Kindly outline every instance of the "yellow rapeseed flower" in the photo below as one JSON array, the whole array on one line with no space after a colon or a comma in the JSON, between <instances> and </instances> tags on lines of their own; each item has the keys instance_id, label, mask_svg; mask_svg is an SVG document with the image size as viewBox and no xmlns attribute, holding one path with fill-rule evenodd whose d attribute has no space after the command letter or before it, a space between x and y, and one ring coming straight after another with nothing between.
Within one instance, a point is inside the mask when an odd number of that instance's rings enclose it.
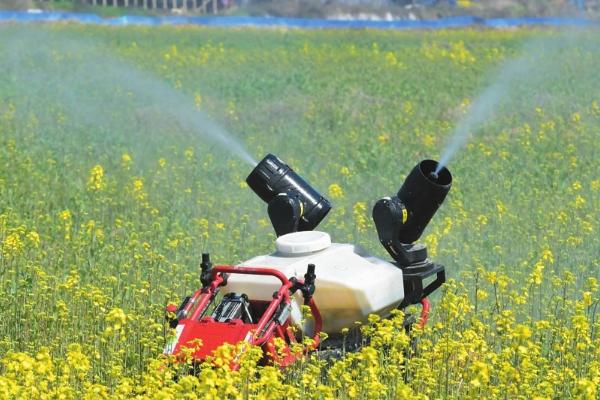
<instances>
[{"instance_id":1,"label":"yellow rapeseed flower","mask_svg":"<svg viewBox=\"0 0 600 400\"><path fill-rule=\"evenodd\" d=\"M68 367L76 372L77 376L81 379L85 376L90 369L91 365L88 357L83 353L80 344L71 344L68 349L67 356L67 363Z\"/></svg>"},{"instance_id":2,"label":"yellow rapeseed flower","mask_svg":"<svg viewBox=\"0 0 600 400\"><path fill-rule=\"evenodd\" d=\"M15 232L8 235L4 240L2 244L2 255L6 258L10 258L14 257L18 255L22 252L24 245L18 232Z\"/></svg>"},{"instance_id":3,"label":"yellow rapeseed flower","mask_svg":"<svg viewBox=\"0 0 600 400\"><path fill-rule=\"evenodd\" d=\"M342 189L340 185L336 183L334 183L329 186L328 191L330 196L334 199L343 197L344 194Z\"/></svg>"},{"instance_id":4,"label":"yellow rapeseed flower","mask_svg":"<svg viewBox=\"0 0 600 400\"><path fill-rule=\"evenodd\" d=\"M123 153L121 157L121 166L125 169L129 169L132 163L132 159L130 155L127 153Z\"/></svg>"},{"instance_id":5,"label":"yellow rapeseed flower","mask_svg":"<svg viewBox=\"0 0 600 400\"><path fill-rule=\"evenodd\" d=\"M189 147L185 149L184 154L185 158L189 161L193 160L194 155L194 151L192 147Z\"/></svg>"},{"instance_id":6,"label":"yellow rapeseed flower","mask_svg":"<svg viewBox=\"0 0 600 400\"><path fill-rule=\"evenodd\" d=\"M382 144L387 144L385 143L389 142L389 135L387 134L381 134L377 136L377 138L378 142Z\"/></svg>"},{"instance_id":7,"label":"yellow rapeseed flower","mask_svg":"<svg viewBox=\"0 0 600 400\"><path fill-rule=\"evenodd\" d=\"M349 168L345 166L344 166L340 168L340 174L345 177L349 177L351 176L351 172Z\"/></svg>"},{"instance_id":8,"label":"yellow rapeseed flower","mask_svg":"<svg viewBox=\"0 0 600 400\"><path fill-rule=\"evenodd\" d=\"M36 248L39 247L40 243L40 238L39 234L35 231L29 231L26 236L27 240L31 243L32 246Z\"/></svg>"},{"instance_id":9,"label":"yellow rapeseed flower","mask_svg":"<svg viewBox=\"0 0 600 400\"><path fill-rule=\"evenodd\" d=\"M360 232L366 231L367 223L368 219L366 213L367 207L365 202L356 202L353 208L353 214L357 230Z\"/></svg>"},{"instance_id":10,"label":"yellow rapeseed flower","mask_svg":"<svg viewBox=\"0 0 600 400\"><path fill-rule=\"evenodd\" d=\"M91 168L88 179L87 186L88 190L93 192L100 191L104 189L106 185L104 178L104 170L102 166L98 164Z\"/></svg>"},{"instance_id":11,"label":"yellow rapeseed flower","mask_svg":"<svg viewBox=\"0 0 600 400\"><path fill-rule=\"evenodd\" d=\"M143 179L138 177L139 178L134 178L132 184L132 190L134 198L139 201L143 201L147 199L147 195L144 189L144 183Z\"/></svg>"}]
</instances>

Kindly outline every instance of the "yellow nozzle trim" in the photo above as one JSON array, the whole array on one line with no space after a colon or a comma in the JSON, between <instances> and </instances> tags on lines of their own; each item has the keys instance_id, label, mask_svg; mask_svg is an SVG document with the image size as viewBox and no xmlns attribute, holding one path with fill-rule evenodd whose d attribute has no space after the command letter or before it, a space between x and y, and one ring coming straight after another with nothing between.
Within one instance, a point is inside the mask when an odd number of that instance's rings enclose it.
<instances>
[{"instance_id":1,"label":"yellow nozzle trim","mask_svg":"<svg viewBox=\"0 0 600 400\"><path fill-rule=\"evenodd\" d=\"M405 207L404 209L403 207L402 212L402 222L403 224L406 223L406 222L408 218L408 213Z\"/></svg>"},{"instance_id":2,"label":"yellow nozzle trim","mask_svg":"<svg viewBox=\"0 0 600 400\"><path fill-rule=\"evenodd\" d=\"M304 210L303 202L300 201L300 216L303 216Z\"/></svg>"}]
</instances>

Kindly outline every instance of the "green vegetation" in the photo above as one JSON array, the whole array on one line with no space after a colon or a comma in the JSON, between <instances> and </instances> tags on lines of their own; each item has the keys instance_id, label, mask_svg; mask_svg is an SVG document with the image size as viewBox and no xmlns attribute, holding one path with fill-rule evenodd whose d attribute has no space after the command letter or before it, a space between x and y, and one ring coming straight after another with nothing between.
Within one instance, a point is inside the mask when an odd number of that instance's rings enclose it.
<instances>
[{"instance_id":1,"label":"green vegetation","mask_svg":"<svg viewBox=\"0 0 600 400\"><path fill-rule=\"evenodd\" d=\"M597 31L562 33L529 29L505 31L458 30L427 32L191 28L111 28L61 24L34 27L0 25L0 213L0 398L41 398L40 392L68 397L215 398L402 398L406 396L468 398L597 398L600 381L600 346L598 309L600 190L598 167L600 116ZM422 237L436 261L445 264L452 282L433 299L431 322L424 331L414 331L420 352L413 354L399 317L365 327L373 345L326 368L312 359L284 373L273 367L256 369L251 360L239 373L204 368L202 374L173 381L157 360L169 332L162 322L165 303L178 301L197 286L199 253L209 250L217 263L235 263L272 249L274 236L263 204L243 182L252 167L206 136L206 112L222 125L258 159L270 151L284 159L334 202L334 209L318 229L330 232L335 242L353 241L385 258L369 214L374 201L397 190L411 167L423 158L438 158L454 128L482 89L494 81L497 68L533 45L538 49L508 97L449 164L455 179L452 192Z\"/></svg>"}]
</instances>

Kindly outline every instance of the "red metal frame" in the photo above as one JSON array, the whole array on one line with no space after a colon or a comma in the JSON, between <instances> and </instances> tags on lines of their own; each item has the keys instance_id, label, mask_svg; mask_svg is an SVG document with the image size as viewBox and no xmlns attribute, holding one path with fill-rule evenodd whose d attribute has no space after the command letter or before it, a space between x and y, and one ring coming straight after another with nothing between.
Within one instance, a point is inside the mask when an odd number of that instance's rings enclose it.
<instances>
[{"instance_id":1,"label":"red metal frame","mask_svg":"<svg viewBox=\"0 0 600 400\"><path fill-rule=\"evenodd\" d=\"M185 343L177 343L173 349L174 354L194 339L205 339L210 335L215 336L220 332L227 337L226 332L232 337L238 337L238 341L246 340L250 344L262 347L267 361L284 367L303 356L304 352L297 354L291 350L290 345L297 342L289 318L282 326L273 318L282 303L290 304L292 300L290 290L295 285L281 271L271 268L223 265L212 267L212 280L210 285L195 292L182 310L183 317L178 321L179 325L183 325L182 331L186 330ZM266 309L256 324L248 324L237 320L227 323L217 322L204 314L226 280L223 274L243 274L273 276L279 279L281 285ZM314 320L314 333L312 338L313 342L306 351L314 350L319 345L322 322L321 315L312 297L308 303ZM194 359L202 360L209 356L214 348L204 349L202 347L193 354ZM282 338L287 346L278 352L275 345L275 338ZM296 280L303 285L303 280ZM231 367L237 368L236 364Z\"/></svg>"}]
</instances>

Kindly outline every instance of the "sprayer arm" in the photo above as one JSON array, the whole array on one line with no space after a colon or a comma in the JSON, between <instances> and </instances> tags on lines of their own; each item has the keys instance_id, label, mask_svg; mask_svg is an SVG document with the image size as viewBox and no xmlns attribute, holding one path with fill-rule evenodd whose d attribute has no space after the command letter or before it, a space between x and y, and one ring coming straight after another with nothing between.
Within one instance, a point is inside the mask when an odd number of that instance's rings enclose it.
<instances>
[{"instance_id":1,"label":"sprayer arm","mask_svg":"<svg viewBox=\"0 0 600 400\"><path fill-rule=\"evenodd\" d=\"M401 266L408 265L412 263L405 250L403 245L398 239L398 234L399 230L407 219L407 210L397 196L386 197L378 201L374 206L372 214L380 241L384 247L392 257Z\"/></svg>"},{"instance_id":2,"label":"sprayer arm","mask_svg":"<svg viewBox=\"0 0 600 400\"><path fill-rule=\"evenodd\" d=\"M288 233L297 232L299 223L302 216L302 203L294 196L287 193L280 193L271 200L268 204L268 214L274 228L278 237Z\"/></svg>"}]
</instances>

